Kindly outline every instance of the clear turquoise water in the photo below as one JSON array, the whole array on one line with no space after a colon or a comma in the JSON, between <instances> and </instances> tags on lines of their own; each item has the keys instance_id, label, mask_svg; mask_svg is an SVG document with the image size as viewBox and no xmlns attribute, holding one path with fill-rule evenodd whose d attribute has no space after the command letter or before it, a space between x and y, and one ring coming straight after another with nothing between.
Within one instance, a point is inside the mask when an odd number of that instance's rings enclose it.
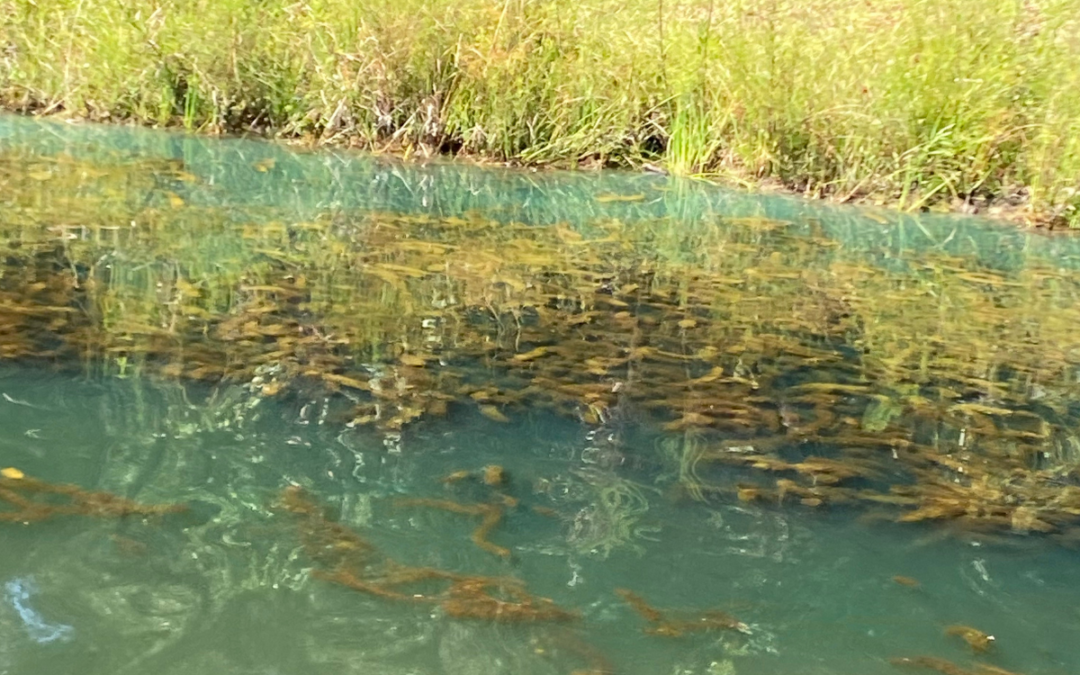
<instances>
[{"instance_id":1,"label":"clear turquoise water","mask_svg":"<svg viewBox=\"0 0 1080 675\"><path fill-rule=\"evenodd\" d=\"M391 453L373 432L349 432L309 422L295 409L264 404L238 414L234 404L132 380L100 382L4 368L0 390L19 402L0 405L0 454L29 473L153 501L189 500L195 509L154 524L137 521L50 521L46 524L4 527L0 579L33 578L41 591L29 603L48 623L71 625L70 639L41 644L35 640L9 601L0 610L0 673L562 673L581 665L559 645L564 630L604 652L620 673L722 673L728 660L736 673L876 674L897 672L886 656L930 653L965 663L967 646L942 639L942 625L973 622L997 636L1000 653L989 662L1026 673L1071 673L1079 662L1080 570L1075 553L1031 542L1012 547L977 546L935 537L932 530L861 524L847 513L820 516L749 505L711 506L675 504L654 491L654 467L603 469L587 462L589 442L568 423L538 414L510 427L465 414L408 434ZM400 607L306 577L309 566L287 519L267 508L281 485L302 482L400 561L495 574L511 572L529 580L534 590L585 613L581 627L497 626L448 620L421 608ZM524 511L514 511L492 539L515 549L514 562L503 563L467 543L470 525L447 513L395 508L392 496L443 493L436 479L456 467L503 462L523 503L555 506L571 514L588 512L598 486L615 479L639 484L648 504L639 515L635 540L605 555L572 538L573 527ZM750 625L752 634L708 634L668 640L641 635L642 622L611 591L620 586L633 588L663 607L726 607ZM624 453L649 455L646 439L630 435ZM906 588L889 580L896 573L918 578L922 587ZM533 492L540 479L558 484L555 498Z\"/></svg>"},{"instance_id":2,"label":"clear turquoise water","mask_svg":"<svg viewBox=\"0 0 1080 675\"><path fill-rule=\"evenodd\" d=\"M1030 675L1080 673L1080 562L1075 551L1032 536L996 543L943 536L940 528L870 522L846 510L820 512L730 501L699 503L672 498L673 468L656 450L661 431L623 419L597 430L540 410L498 424L466 408L408 428L401 436L345 426L322 414L335 405L330 394L283 401L253 396L242 384L186 384L13 362L0 363L0 466L16 466L30 475L151 502L189 502L191 511L154 520L55 519L27 526L0 522L0 584L10 584L0 600L0 673L19 675L149 673L447 675L568 673L589 666L583 651L601 653L617 674L872 675L900 672L888 658L926 654L970 664L967 646L941 633L947 624L973 624L996 636L997 647L983 662ZM298 219L341 208L462 214L474 210L528 222L588 223L603 215L676 218L705 229L716 213L790 218L888 266L902 251L947 250L1005 268L1022 267L1028 255L1075 265L1077 240L1041 237L973 219L893 217L884 222L792 199L755 197L652 177L521 173L438 164L420 168L347 155L293 154L277 146L245 141L209 141L153 132L70 127L0 119L0 146L87 157L179 157L210 186L183 194L187 202L233 211L240 223L254 207L293 209ZM399 606L314 579L290 518L271 507L283 486L299 483L395 559L411 564L527 579L532 591L583 612L579 625L494 625L450 619L427 607ZM511 475L509 492L522 501L491 538L515 553L503 562L469 543L473 522L453 514L394 505L396 496L445 497L442 475L491 463L502 464ZM644 623L612 591L631 587L658 607L728 610L749 625L749 634L723 632L668 639L642 634ZM631 194L660 186L641 202L596 202L595 193ZM616 517L631 535L608 550L602 544ZM250 164L271 156L277 159L271 181L252 174ZM614 516L603 507L612 492L623 497ZM917 578L918 589L895 584L894 574ZM535 514L532 505L554 508L557 519Z\"/></svg>"}]
</instances>

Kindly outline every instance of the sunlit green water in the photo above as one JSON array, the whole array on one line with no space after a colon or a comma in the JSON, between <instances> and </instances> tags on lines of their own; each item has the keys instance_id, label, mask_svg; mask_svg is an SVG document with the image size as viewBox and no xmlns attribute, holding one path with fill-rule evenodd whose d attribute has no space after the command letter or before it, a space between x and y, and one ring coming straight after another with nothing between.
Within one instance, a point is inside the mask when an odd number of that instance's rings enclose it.
<instances>
[{"instance_id":1,"label":"sunlit green water","mask_svg":"<svg viewBox=\"0 0 1080 675\"><path fill-rule=\"evenodd\" d=\"M0 371L0 464L52 482L66 482L151 503L188 502L190 512L149 519L100 520L57 518L27 525L0 522L0 583L9 584L0 607L0 673L515 673L568 673L607 663L616 673L869 674L900 672L887 659L929 654L974 669L968 647L942 631L950 624L973 624L997 637L995 649L979 661L1027 674L1075 672L1080 661L1080 570L1075 551L1036 535L971 540L951 536L948 528L870 520L862 509L816 510L716 496L699 503L678 494L679 465L665 450L673 436L630 407L593 422L525 405L498 423L461 404L397 431L345 424L343 394L307 384L285 398L261 395L251 381L194 382L136 368L136 350L103 353L90 346L48 357L13 352ZM108 251L112 285L142 290L118 292L112 327L150 310L162 269L182 266L189 278L240 279L256 274L266 239L255 241L242 229L267 218L294 220L339 219L344 232L364 211L462 216L479 211L496 222L565 223L586 233L606 216L644 222L664 217L701 237L678 239L658 256L695 266L701 254L684 243L708 240L720 216L765 216L793 221L785 246L828 239L841 256L861 256L881 270L904 268L928 256L948 253L979 258L987 268L1015 273L1051 261L1062 268L1060 283L1032 290L1032 298L1069 298L1067 269L1075 266L1077 244L963 219L879 220L789 199L762 199L652 177L509 173L440 165L419 168L348 156L297 155L260 143L210 142L165 134L62 127L5 119L0 124L0 150L48 158L62 152L92 166L176 158L198 181L174 181L157 162L131 174L130 191L60 188L7 194L6 235L12 257L30 243L71 236L66 259L44 245L40 259L90 261ZM396 604L309 577L313 563L300 544L293 519L272 507L287 485L300 485L397 561L467 573L516 576L533 591L583 615L577 624L492 624L447 618L438 607ZM514 552L505 562L469 542L474 521L461 515L394 504L398 496L483 500L482 486L447 487L438 480L455 470L503 465L512 477L506 492L520 500L490 539ZM750 629L667 638L643 634L646 623L615 595L615 588L629 588L660 608L728 610ZM78 230L105 214L168 206L166 190L194 214L177 225L176 240L149 242L118 228ZM1073 355L1075 345L1048 339L1035 347ZM73 304L91 323L106 305ZM1052 395L1072 392L1071 381L1045 383ZM916 578L917 589L894 583L894 574ZM723 483L724 467L709 467L706 477ZM1034 327L1052 324L1049 315L1029 317ZM499 374L470 364L479 379ZM595 199L614 193L640 201Z\"/></svg>"}]
</instances>

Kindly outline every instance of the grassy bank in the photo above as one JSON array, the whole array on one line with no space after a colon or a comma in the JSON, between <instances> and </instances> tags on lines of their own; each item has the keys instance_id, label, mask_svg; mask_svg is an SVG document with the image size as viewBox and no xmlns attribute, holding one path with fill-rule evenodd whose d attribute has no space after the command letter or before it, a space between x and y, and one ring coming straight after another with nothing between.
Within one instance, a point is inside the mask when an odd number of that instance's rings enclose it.
<instances>
[{"instance_id":1,"label":"grassy bank","mask_svg":"<svg viewBox=\"0 0 1080 675\"><path fill-rule=\"evenodd\" d=\"M158 0L150 3L121 0L0 0L0 102L9 109L186 127L212 132L258 131L373 147L436 150L524 162L632 165L654 161L675 172L718 176L750 184L769 182L815 195L877 201L907 208L1003 204L1033 219L1080 225L1080 6L1080 0L473 0Z\"/></svg>"}]
</instances>

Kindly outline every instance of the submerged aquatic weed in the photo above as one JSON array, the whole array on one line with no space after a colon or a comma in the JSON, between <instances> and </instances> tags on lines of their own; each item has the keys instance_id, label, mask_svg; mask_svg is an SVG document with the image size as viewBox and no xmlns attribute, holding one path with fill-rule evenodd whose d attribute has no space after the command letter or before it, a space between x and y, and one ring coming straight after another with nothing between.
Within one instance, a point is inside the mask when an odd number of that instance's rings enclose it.
<instances>
[{"instance_id":1,"label":"submerged aquatic weed","mask_svg":"<svg viewBox=\"0 0 1080 675\"><path fill-rule=\"evenodd\" d=\"M634 611L645 619L649 624L644 630L645 634L666 637L682 637L688 633L703 632L711 632L719 630L733 630L746 634L751 632L749 626L723 611L715 610L708 610L700 612L674 612L670 610L661 610L651 605L636 593L622 588L616 588L615 593L627 603Z\"/></svg>"},{"instance_id":2,"label":"submerged aquatic weed","mask_svg":"<svg viewBox=\"0 0 1080 675\"><path fill-rule=\"evenodd\" d=\"M975 653L987 652L996 641L995 637L973 627L964 625L950 625L945 630L945 634L951 636L957 636L964 640Z\"/></svg>"},{"instance_id":3,"label":"submerged aquatic weed","mask_svg":"<svg viewBox=\"0 0 1080 675\"><path fill-rule=\"evenodd\" d=\"M923 656L916 657L905 657L889 659L893 665L918 668L935 671L944 675L974 675L973 671L968 670L952 662L942 658ZM977 671L980 673L992 673L991 667L985 670L981 668Z\"/></svg>"},{"instance_id":4,"label":"submerged aquatic weed","mask_svg":"<svg viewBox=\"0 0 1080 675\"><path fill-rule=\"evenodd\" d=\"M562 609L551 600L528 593L524 582L516 578L470 575L429 567L416 567L400 563L388 556L354 531L328 518L321 507L301 487L289 486L282 494L280 505L297 518L299 535L306 551L319 566L313 573L315 577L386 600L416 604L438 605L449 617L460 619L478 619L499 622L564 622L579 619L578 613ZM451 502L438 506L472 514L471 510Z\"/></svg>"},{"instance_id":5,"label":"submerged aquatic weed","mask_svg":"<svg viewBox=\"0 0 1080 675\"><path fill-rule=\"evenodd\" d=\"M864 252L842 248L815 225L746 217L690 228L665 220L522 226L477 214L329 213L291 223L279 209L254 209L266 227L238 225L222 210L160 204L181 166L168 162L101 167L69 158L36 159L55 187L79 185L80 199L56 204L16 158L0 167L14 201L0 225L9 247L0 279L0 355L112 372L120 357L147 376L222 385L221 419L192 422L198 426L241 422L244 408L270 396L295 404L304 422L374 427L397 450L402 429L428 419L487 409L510 419L539 411L574 419L596 433L623 417L665 430L659 453L668 453L686 492L699 499L887 509L902 523L950 523L967 529L1050 534L1068 545L1080 531L1080 451L1073 428L1080 362L1074 327L1080 320L1080 274L1033 255L999 266L934 250L870 262ZM613 471L628 459L615 447L596 447L587 460L605 468L580 475L592 492L571 531L574 546L603 555L640 537L648 499ZM145 199L96 202L94 197L131 188ZM223 242L208 265L205 238ZM83 222L76 236L66 224L72 212ZM141 227L117 229L114 223L134 221Z\"/></svg>"},{"instance_id":6,"label":"submerged aquatic weed","mask_svg":"<svg viewBox=\"0 0 1080 675\"><path fill-rule=\"evenodd\" d=\"M472 516L479 516L482 520L471 535L471 539L476 546L503 559L510 559L511 551L488 540L488 536L495 527L502 521L505 507L512 507L516 505L516 500L506 497L499 503L464 504L450 500L413 498L409 499L399 499L396 503L400 506L421 506L439 509L455 513Z\"/></svg>"},{"instance_id":7,"label":"submerged aquatic weed","mask_svg":"<svg viewBox=\"0 0 1080 675\"><path fill-rule=\"evenodd\" d=\"M75 485L49 483L26 475L19 470L10 467L3 470L0 480L0 502L6 503L11 509L0 510L0 521L28 524L59 516L84 516L102 518L119 518L133 515L156 516L186 511L187 507L183 504L163 505L146 505L106 492L85 490Z\"/></svg>"}]
</instances>

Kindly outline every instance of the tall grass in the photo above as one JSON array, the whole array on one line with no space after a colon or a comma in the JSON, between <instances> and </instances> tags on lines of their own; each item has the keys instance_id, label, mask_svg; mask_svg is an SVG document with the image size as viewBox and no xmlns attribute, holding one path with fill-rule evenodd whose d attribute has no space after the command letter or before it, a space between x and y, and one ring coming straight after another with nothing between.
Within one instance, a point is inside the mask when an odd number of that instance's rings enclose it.
<instances>
[{"instance_id":1,"label":"tall grass","mask_svg":"<svg viewBox=\"0 0 1080 675\"><path fill-rule=\"evenodd\" d=\"M618 165L658 162L679 173L775 182L810 194L879 201L910 208L997 200L1022 206L1033 217L1080 222L1080 0L364 0L48 0L0 0L0 102L8 108L226 132L252 130L362 146L463 153L534 163L563 162Z\"/></svg>"}]
</instances>

